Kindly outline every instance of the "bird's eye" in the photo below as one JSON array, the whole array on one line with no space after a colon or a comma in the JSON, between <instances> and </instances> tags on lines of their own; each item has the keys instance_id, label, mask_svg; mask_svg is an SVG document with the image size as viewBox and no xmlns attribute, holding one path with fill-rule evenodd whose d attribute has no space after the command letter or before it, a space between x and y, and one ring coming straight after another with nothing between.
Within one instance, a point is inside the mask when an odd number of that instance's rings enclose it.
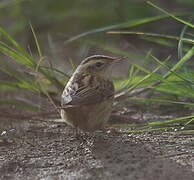
<instances>
[{"instance_id":1,"label":"bird's eye","mask_svg":"<svg viewBox=\"0 0 194 180\"><path fill-rule=\"evenodd\" d=\"M94 65L98 68L102 67L104 63L98 62Z\"/></svg>"}]
</instances>

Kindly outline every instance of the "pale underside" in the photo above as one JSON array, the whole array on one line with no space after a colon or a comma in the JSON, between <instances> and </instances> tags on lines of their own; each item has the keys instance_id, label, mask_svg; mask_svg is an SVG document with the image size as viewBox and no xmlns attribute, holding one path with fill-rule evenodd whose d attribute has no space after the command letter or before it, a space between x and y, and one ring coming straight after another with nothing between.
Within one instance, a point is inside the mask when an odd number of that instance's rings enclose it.
<instances>
[{"instance_id":1,"label":"pale underside","mask_svg":"<svg viewBox=\"0 0 194 180\"><path fill-rule=\"evenodd\" d=\"M99 104L95 104L85 105L73 107L69 107L61 110L61 115L62 119L64 119L66 123L72 126L80 129L84 131L92 132L103 127L104 125L108 120L110 116L110 114L112 110L112 100L107 100L109 101L104 101Z\"/></svg>"}]
</instances>

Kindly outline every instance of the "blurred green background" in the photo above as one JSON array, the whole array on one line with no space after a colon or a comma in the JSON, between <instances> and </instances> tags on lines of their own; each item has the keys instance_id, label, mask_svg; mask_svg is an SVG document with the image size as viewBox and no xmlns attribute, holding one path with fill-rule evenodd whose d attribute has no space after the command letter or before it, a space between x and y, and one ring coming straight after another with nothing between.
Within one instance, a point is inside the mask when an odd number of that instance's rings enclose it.
<instances>
[{"instance_id":1,"label":"blurred green background","mask_svg":"<svg viewBox=\"0 0 194 180\"><path fill-rule=\"evenodd\" d=\"M139 53L144 53L150 48L155 48L155 44L145 43L145 41L138 41L136 37L130 36L121 37L108 35L103 32L101 33L95 33L67 44L63 43L70 38L82 33L100 28L118 24L126 22L135 21L142 18L155 16L157 15L161 15L162 13L147 4L145 0L117 0L107 1L99 0L97 1L93 0L75 1L59 0L55 1L51 0L0 0L0 18L1 26L13 36L20 44L22 43L25 48L29 48L33 53L35 49L34 39L30 29L29 23L31 23L34 28L40 44L45 56L49 57L53 54L55 59L51 59L56 62L59 58L64 60L70 57L74 59L78 59L80 60L89 54L98 53L100 48L95 48L87 41L99 42L105 45L110 44L117 47L123 48L123 50L132 51ZM165 20L134 27L129 30L134 30L152 32L157 32L178 35L180 34L182 25L172 20ZM170 13L176 12L191 13L194 6L194 2L191 0L175 0L173 1L165 0L159 1L151 1L160 7L172 12ZM127 48L127 46L131 46L134 48ZM156 51L162 53L161 49Z\"/></svg>"},{"instance_id":2,"label":"blurred green background","mask_svg":"<svg viewBox=\"0 0 194 180\"><path fill-rule=\"evenodd\" d=\"M21 89L25 90L36 91L40 93L55 93L59 96L73 70L83 58L95 54L103 54L115 56L127 56L129 61L114 71L116 75L126 78L123 86L123 81L115 81L115 85L117 89L132 89L138 87L144 87L155 81L158 77L162 78L169 69L164 67L160 69L159 74L153 77L151 72L160 65L151 59L150 53L162 61L170 56L169 68L174 66L184 55L191 48L193 35L192 28L168 16L163 12L144 0L114 0L110 1L98 0L83 0L78 1L56 0L0 0L0 25L2 29L0 33L0 79L1 83L0 90L1 100L11 90L13 97L18 97L18 90L21 97L24 93ZM192 23L192 16L194 5L194 1L190 0L163 0L151 2L164 10L176 15L186 21ZM159 91L179 95L184 94L180 91L174 92L175 86L170 87L168 83L167 85L160 87ZM183 32L184 36L190 38L191 43L183 43L178 48L178 41ZM151 78L149 81L139 86L138 81L148 73ZM123 31L130 31L132 34L109 34L107 32L112 30ZM193 62L191 61L181 69L193 68ZM137 34L138 32L151 33L156 33L157 36L141 34ZM13 104L13 101L0 101L3 104ZM188 79L188 72L184 71L183 77ZM166 36L171 34L173 38ZM194 95L190 92L189 97ZM173 82L177 77L171 79ZM7 98L10 99L10 93ZM27 102L25 97L23 100ZM163 37L157 35L162 35Z\"/></svg>"}]
</instances>

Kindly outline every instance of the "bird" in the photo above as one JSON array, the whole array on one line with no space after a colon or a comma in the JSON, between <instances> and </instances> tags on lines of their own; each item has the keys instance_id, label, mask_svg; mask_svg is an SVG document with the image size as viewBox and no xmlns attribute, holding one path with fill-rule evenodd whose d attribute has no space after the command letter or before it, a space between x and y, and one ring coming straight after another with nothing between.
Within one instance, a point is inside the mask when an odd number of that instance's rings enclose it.
<instances>
[{"instance_id":1,"label":"bird","mask_svg":"<svg viewBox=\"0 0 194 180\"><path fill-rule=\"evenodd\" d=\"M110 116L112 111L114 98L115 90L113 83L111 79L111 68L114 62L122 58L118 58L102 55L94 55L86 58L81 62L67 83L63 91L61 98L61 118L69 125L84 132L93 132L104 127Z\"/></svg>"}]
</instances>

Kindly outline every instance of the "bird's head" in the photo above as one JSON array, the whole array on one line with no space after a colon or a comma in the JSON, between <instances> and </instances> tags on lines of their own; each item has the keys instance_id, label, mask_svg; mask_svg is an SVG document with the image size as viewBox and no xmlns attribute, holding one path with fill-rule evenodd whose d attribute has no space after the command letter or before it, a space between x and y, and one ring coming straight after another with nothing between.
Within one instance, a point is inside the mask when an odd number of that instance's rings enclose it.
<instances>
[{"instance_id":1,"label":"bird's head","mask_svg":"<svg viewBox=\"0 0 194 180\"><path fill-rule=\"evenodd\" d=\"M114 58L109 56L99 55L93 55L83 60L79 66L78 65L77 72L82 73L87 73L91 74L98 75L104 78L109 78L111 74L110 69L111 69L111 65L115 62L119 62L117 60L123 59L121 58Z\"/></svg>"}]
</instances>

